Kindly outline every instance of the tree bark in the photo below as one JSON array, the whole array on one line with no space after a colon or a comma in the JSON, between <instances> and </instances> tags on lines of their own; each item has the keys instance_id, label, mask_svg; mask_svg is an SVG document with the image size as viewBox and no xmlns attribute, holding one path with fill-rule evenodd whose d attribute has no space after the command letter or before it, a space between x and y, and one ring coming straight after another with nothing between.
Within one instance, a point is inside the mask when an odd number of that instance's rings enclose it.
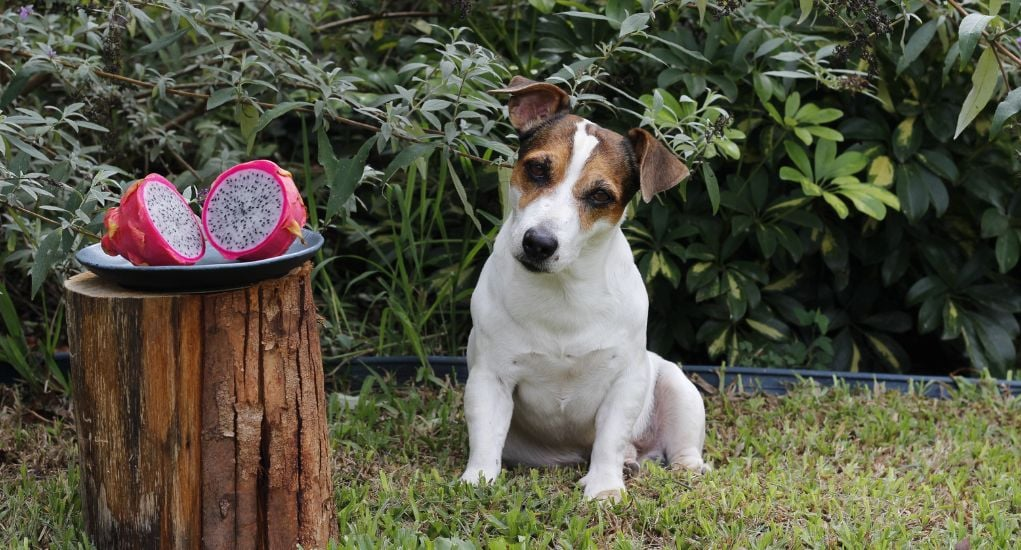
<instances>
[{"instance_id":1,"label":"tree bark","mask_svg":"<svg viewBox=\"0 0 1021 550\"><path fill-rule=\"evenodd\" d=\"M68 326L72 358L73 400L81 459L81 495L86 531L99 548L296 548L322 548L336 535L329 456L323 374L315 307L311 296L310 265L306 264L283 277L238 290L211 294L161 294L127 290L86 273L67 280Z\"/></svg>"}]
</instances>

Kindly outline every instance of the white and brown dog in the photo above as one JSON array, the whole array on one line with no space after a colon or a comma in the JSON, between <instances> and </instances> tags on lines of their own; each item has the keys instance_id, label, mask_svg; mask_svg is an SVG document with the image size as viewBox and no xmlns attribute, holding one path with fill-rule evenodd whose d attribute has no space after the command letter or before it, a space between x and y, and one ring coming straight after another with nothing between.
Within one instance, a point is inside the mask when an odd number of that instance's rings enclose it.
<instances>
[{"instance_id":1,"label":"white and brown dog","mask_svg":"<svg viewBox=\"0 0 1021 550\"><path fill-rule=\"evenodd\" d=\"M467 346L469 377L464 395L471 453L462 481L492 480L500 473L502 460L527 465L560 465L590 461L588 473L579 481L587 498L618 498L624 489L624 468L635 469L639 460L651 459L701 472L709 469L701 457L705 433L705 410L700 394L677 366L646 350L648 295L620 225L629 200L639 191L645 200L675 185L689 173L686 166L644 129L631 129L627 138L568 112L569 95L553 85L515 76L508 87L493 91L510 93L509 116L520 137L519 158L511 175L511 214L499 231L492 254L484 266L471 301L473 328Z\"/></svg>"}]
</instances>

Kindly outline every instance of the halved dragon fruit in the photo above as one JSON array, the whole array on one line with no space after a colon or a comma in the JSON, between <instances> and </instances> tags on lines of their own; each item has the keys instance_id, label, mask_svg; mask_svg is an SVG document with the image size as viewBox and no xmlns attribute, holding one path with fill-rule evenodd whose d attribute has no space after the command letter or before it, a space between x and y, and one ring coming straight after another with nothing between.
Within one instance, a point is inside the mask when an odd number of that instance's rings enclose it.
<instances>
[{"instance_id":1,"label":"halved dragon fruit","mask_svg":"<svg viewBox=\"0 0 1021 550\"><path fill-rule=\"evenodd\" d=\"M202 212L202 226L209 243L226 258L248 261L274 257L284 253L296 238L301 238L302 227L308 218L305 206L289 172L267 160L256 160L236 165L219 175L209 189Z\"/></svg>"},{"instance_id":2,"label":"halved dragon fruit","mask_svg":"<svg viewBox=\"0 0 1021 550\"><path fill-rule=\"evenodd\" d=\"M205 245L199 221L184 198L172 183L159 174L149 174L131 185L121 198L120 206L109 209L104 217L105 234L101 241L102 250L112 256L120 255L135 265L191 265L204 255Z\"/></svg>"}]
</instances>

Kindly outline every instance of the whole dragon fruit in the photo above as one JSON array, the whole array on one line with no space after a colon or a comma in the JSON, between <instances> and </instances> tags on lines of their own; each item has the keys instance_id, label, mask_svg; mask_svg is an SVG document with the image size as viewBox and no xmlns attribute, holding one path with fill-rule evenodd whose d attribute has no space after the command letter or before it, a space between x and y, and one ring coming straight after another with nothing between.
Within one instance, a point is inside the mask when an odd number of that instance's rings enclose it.
<instances>
[{"instance_id":1,"label":"whole dragon fruit","mask_svg":"<svg viewBox=\"0 0 1021 550\"><path fill-rule=\"evenodd\" d=\"M219 175L209 189L202 212L202 228L210 244L226 258L248 261L273 257L284 253L296 238L301 238L302 227L308 218L305 206L290 173L269 160L256 160L236 165Z\"/></svg>"},{"instance_id":2,"label":"whole dragon fruit","mask_svg":"<svg viewBox=\"0 0 1021 550\"><path fill-rule=\"evenodd\" d=\"M102 250L112 256L120 255L135 265L192 265L204 255L205 245L198 218L192 211L187 202L172 183L159 174L149 174L131 185L121 197L120 206L109 209L104 217L105 233L101 241Z\"/></svg>"}]
</instances>

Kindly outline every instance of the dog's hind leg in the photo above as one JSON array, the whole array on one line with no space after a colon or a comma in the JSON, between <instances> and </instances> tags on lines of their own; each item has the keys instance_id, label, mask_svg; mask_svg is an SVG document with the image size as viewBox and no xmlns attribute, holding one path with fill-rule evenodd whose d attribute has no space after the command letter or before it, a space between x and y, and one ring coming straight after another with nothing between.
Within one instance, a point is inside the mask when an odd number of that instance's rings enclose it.
<instances>
[{"instance_id":1,"label":"dog's hind leg","mask_svg":"<svg viewBox=\"0 0 1021 550\"><path fill-rule=\"evenodd\" d=\"M650 358L658 373L654 394L654 415L652 428L656 434L655 451L662 451L665 462L673 468L683 468L700 473L710 471L710 467L702 458L705 435L705 410L702 398L695 386L682 372L679 367L650 352Z\"/></svg>"}]
</instances>

